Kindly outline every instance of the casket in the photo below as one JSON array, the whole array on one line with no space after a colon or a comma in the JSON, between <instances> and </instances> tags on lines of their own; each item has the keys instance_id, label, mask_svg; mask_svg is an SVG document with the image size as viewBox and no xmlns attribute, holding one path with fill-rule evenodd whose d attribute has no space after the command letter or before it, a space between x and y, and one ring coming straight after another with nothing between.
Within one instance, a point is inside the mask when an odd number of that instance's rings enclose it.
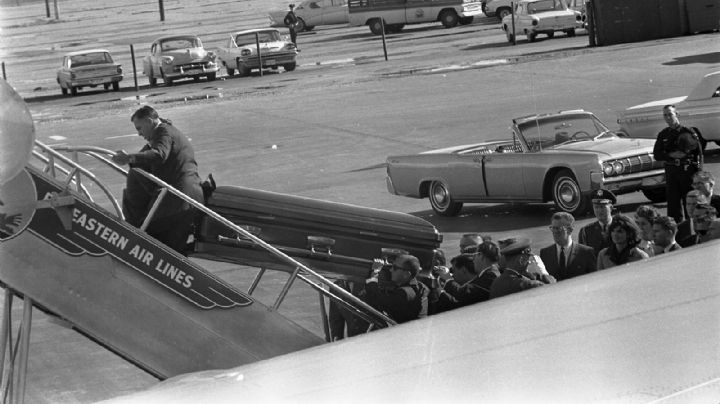
<instances>
[{"instance_id":1,"label":"casket","mask_svg":"<svg viewBox=\"0 0 720 404\"><path fill-rule=\"evenodd\" d=\"M431 266L434 252L442 243L442 236L432 224L420 218L407 214L260 190L234 186L219 186L207 200L207 207L314 270L332 278L355 280L365 279L369 273L374 259L381 259L403 250L418 257L424 269ZM210 217L206 216L201 219L196 238L194 255L210 259L290 272L295 270L249 239L238 234Z\"/></svg>"}]
</instances>

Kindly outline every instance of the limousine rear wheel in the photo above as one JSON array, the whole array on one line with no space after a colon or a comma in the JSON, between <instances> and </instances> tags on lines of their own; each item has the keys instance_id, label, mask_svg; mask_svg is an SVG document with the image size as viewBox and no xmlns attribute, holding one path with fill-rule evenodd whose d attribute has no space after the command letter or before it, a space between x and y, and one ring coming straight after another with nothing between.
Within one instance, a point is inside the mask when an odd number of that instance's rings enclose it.
<instances>
[{"instance_id":1,"label":"limousine rear wheel","mask_svg":"<svg viewBox=\"0 0 720 404\"><path fill-rule=\"evenodd\" d=\"M577 182L571 171L567 170L562 170L555 175L552 185L552 192L553 200L558 209L562 211L574 214L583 214L588 208L588 197L583 195Z\"/></svg>"},{"instance_id":2,"label":"limousine rear wheel","mask_svg":"<svg viewBox=\"0 0 720 404\"><path fill-rule=\"evenodd\" d=\"M446 185L441 181L433 181L430 185L429 194L428 196L433 210L440 215L445 216L455 216L459 213L463 206L463 203L453 201L450 193Z\"/></svg>"}]
</instances>

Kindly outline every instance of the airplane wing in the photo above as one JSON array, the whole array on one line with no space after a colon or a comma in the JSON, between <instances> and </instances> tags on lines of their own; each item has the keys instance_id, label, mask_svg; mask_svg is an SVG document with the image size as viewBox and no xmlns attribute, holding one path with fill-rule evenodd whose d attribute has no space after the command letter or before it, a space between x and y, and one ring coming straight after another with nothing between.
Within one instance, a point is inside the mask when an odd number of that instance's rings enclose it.
<instances>
[{"instance_id":1,"label":"airplane wing","mask_svg":"<svg viewBox=\"0 0 720 404\"><path fill-rule=\"evenodd\" d=\"M147 391L107 401L107 403L163 403L310 402L315 403L366 402L583 403L717 403L720 395L720 243L713 242L647 260L606 270L360 336L228 370L208 371L174 377Z\"/></svg>"}]
</instances>

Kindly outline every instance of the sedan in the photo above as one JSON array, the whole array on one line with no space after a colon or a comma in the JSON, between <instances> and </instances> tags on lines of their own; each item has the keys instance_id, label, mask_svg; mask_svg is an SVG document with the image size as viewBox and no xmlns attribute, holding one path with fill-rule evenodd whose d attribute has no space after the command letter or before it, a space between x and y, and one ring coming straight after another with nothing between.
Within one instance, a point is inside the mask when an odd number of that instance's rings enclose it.
<instances>
[{"instance_id":1,"label":"sedan","mask_svg":"<svg viewBox=\"0 0 720 404\"><path fill-rule=\"evenodd\" d=\"M95 87L102 85L106 91L112 86L114 91L119 91L119 83L123 78L123 71L121 65L114 62L110 53L104 49L95 49L91 50L79 51L68 53L63 57L62 66L57 72L56 79L63 95L67 95L68 89L74 97L78 90L87 87Z\"/></svg>"},{"instance_id":2,"label":"sedan","mask_svg":"<svg viewBox=\"0 0 720 404\"><path fill-rule=\"evenodd\" d=\"M521 0L517 5L515 14L506 16L502 21L502 29L505 31L508 41L512 43L518 34L525 34L530 42L534 42L538 34L542 33L548 36L548 38L553 38L556 31L564 32L569 36L575 36L575 29L583 27L583 23L581 13L577 11L569 9L565 0Z\"/></svg>"},{"instance_id":3,"label":"sedan","mask_svg":"<svg viewBox=\"0 0 720 404\"><path fill-rule=\"evenodd\" d=\"M641 190L652 202L661 202L665 196L664 165L653 158L654 141L647 139L633 139L621 136L611 131L591 112L575 110L516 118L512 122L510 139L445 148L413 155L391 156L387 158L387 185L390 193L415 198L428 198L434 211L442 216L453 216L458 214L465 202L544 202L553 201L559 210L576 214L585 212L590 205L590 194L599 189L606 189L618 195Z\"/></svg>"},{"instance_id":4,"label":"sedan","mask_svg":"<svg viewBox=\"0 0 720 404\"><path fill-rule=\"evenodd\" d=\"M218 62L225 67L229 76L233 76L237 70L239 76L248 76L253 69L269 68L276 69L281 65L285 71L293 71L296 67L297 50L295 45L282 35L277 29L268 28L239 31L231 35L227 42L226 46L218 49Z\"/></svg>"},{"instance_id":5,"label":"sedan","mask_svg":"<svg viewBox=\"0 0 720 404\"><path fill-rule=\"evenodd\" d=\"M158 78L162 78L166 85L172 85L175 80L186 78L192 78L197 81L201 77L206 77L209 82L215 80L219 66L215 60L215 54L211 51L206 51L199 37L192 35L179 35L159 38L151 45L150 54L143 59L143 72L148 78L151 87L157 85Z\"/></svg>"},{"instance_id":6,"label":"sedan","mask_svg":"<svg viewBox=\"0 0 720 404\"><path fill-rule=\"evenodd\" d=\"M347 0L307 0L298 4L294 9L297 20L296 30L299 32L313 30L317 25L348 24L348 13ZM270 27L285 27L284 20L288 10L278 10L269 12Z\"/></svg>"}]
</instances>

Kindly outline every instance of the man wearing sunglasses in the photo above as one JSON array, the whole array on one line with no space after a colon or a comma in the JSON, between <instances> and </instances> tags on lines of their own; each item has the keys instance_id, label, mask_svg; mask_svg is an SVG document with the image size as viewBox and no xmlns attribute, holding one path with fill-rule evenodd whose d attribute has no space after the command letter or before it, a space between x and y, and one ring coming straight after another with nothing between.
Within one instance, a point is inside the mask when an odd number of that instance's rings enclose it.
<instances>
[{"instance_id":1,"label":"man wearing sunglasses","mask_svg":"<svg viewBox=\"0 0 720 404\"><path fill-rule=\"evenodd\" d=\"M403 254L397 256L393 262L391 272L391 287L379 288L377 274L366 280L366 288L365 301L374 308L385 313L399 324L427 316L428 310L428 299L429 291L425 285L417 281L416 276L421 270L420 262L415 256Z\"/></svg>"},{"instance_id":2,"label":"man wearing sunglasses","mask_svg":"<svg viewBox=\"0 0 720 404\"><path fill-rule=\"evenodd\" d=\"M596 258L593 248L574 242L572 238L573 227L575 220L573 216L569 213L563 212L556 212L551 219L551 224L549 228L552 233L554 244L540 250L540 256L547 269L548 273L553 276L559 281L592 272L596 271Z\"/></svg>"}]
</instances>

